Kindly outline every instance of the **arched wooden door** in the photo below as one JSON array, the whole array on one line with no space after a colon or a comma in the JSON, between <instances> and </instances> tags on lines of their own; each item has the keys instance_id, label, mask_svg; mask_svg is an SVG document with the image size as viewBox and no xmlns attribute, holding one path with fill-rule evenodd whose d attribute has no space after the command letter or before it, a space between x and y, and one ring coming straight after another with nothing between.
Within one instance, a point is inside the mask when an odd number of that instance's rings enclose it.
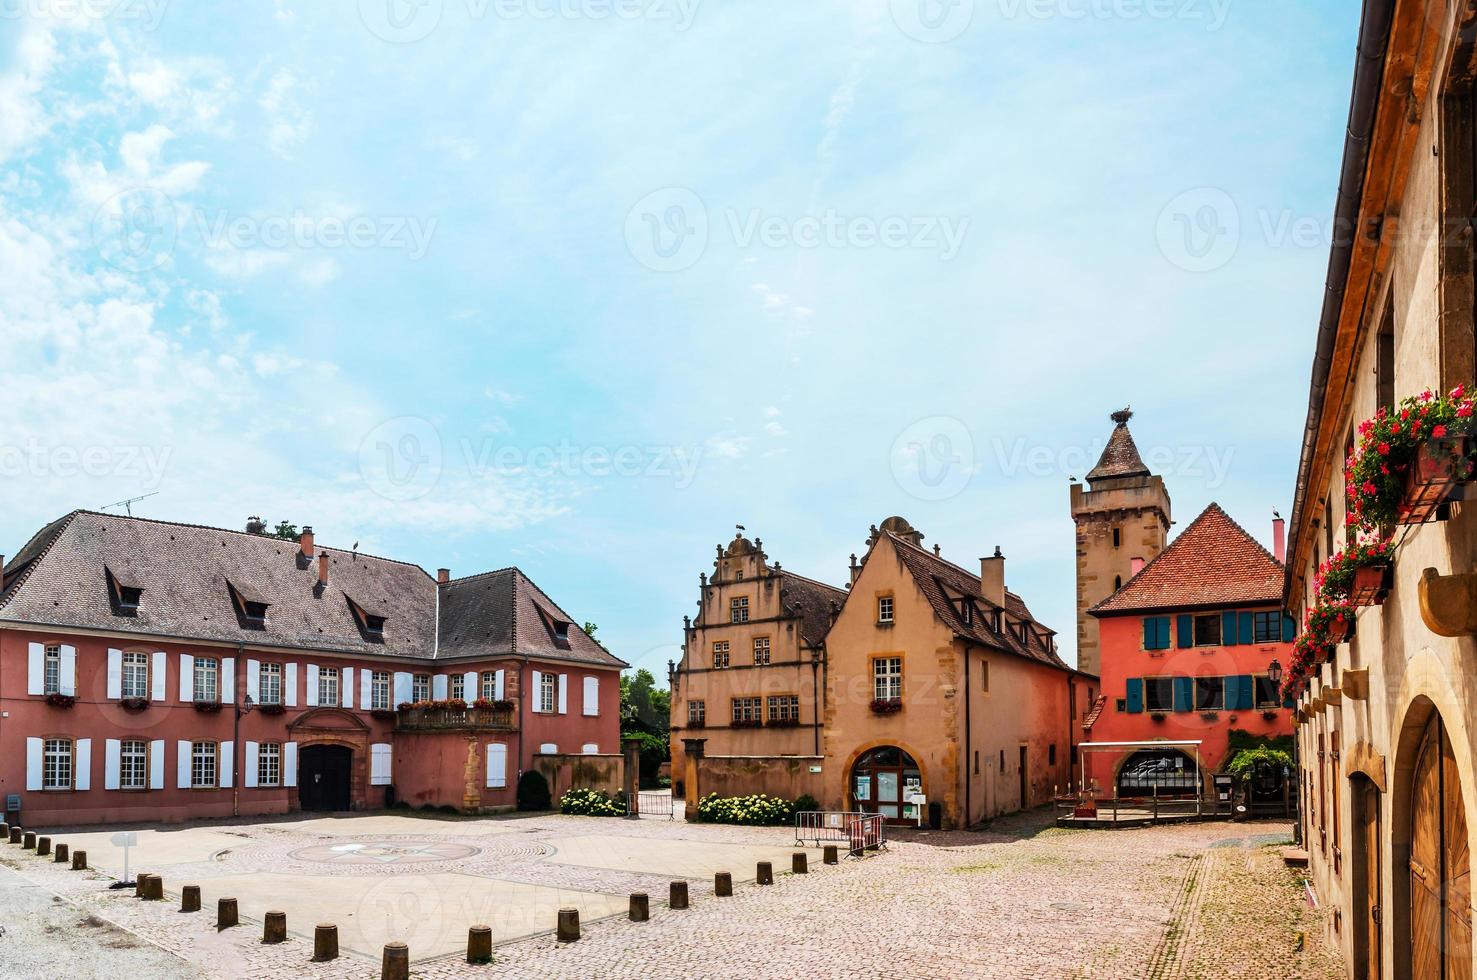
<instances>
[{"instance_id":1,"label":"arched wooden door","mask_svg":"<svg viewBox=\"0 0 1477 980\"><path fill-rule=\"evenodd\" d=\"M1465 814L1454 756L1439 715L1429 722L1417 754L1412 789L1410 880L1411 884L1411 946L1412 980L1469 980L1472 976L1470 862Z\"/></svg>"}]
</instances>

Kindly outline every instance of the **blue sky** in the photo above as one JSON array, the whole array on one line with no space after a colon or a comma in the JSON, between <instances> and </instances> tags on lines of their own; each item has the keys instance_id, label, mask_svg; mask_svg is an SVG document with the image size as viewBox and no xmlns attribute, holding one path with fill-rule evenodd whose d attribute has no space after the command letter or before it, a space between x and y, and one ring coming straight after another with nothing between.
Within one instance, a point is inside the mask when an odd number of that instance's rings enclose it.
<instances>
[{"instance_id":1,"label":"blue sky","mask_svg":"<svg viewBox=\"0 0 1477 980\"><path fill-rule=\"evenodd\" d=\"M1073 545L1067 479L1085 474L1111 429L1108 412L1131 403L1138 445L1168 482L1180 528L1214 499L1266 542L1272 508L1290 506L1358 23L1348 4L1186 0L293 0L226 5L160 0L0 0L0 549L12 554L46 519L157 490L135 514L239 528L250 514L314 525L321 541L466 573L518 564L625 659L658 671L673 657L715 547L742 522L785 567L839 584L872 523L899 512L965 567L1001 544L1009 583L1073 651Z\"/></svg>"}]
</instances>

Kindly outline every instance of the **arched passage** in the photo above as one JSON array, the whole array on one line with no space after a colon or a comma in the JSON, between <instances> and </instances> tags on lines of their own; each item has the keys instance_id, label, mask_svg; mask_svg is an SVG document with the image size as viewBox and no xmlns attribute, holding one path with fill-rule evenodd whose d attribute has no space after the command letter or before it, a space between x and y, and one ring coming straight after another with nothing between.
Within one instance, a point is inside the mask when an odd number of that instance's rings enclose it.
<instances>
[{"instance_id":1,"label":"arched passage","mask_svg":"<svg viewBox=\"0 0 1477 980\"><path fill-rule=\"evenodd\" d=\"M1178 749L1140 749L1127 757L1119 769L1116 781L1118 798L1161 796L1196 795L1200 789L1197 764L1191 756Z\"/></svg>"},{"instance_id":2,"label":"arched passage","mask_svg":"<svg viewBox=\"0 0 1477 980\"><path fill-rule=\"evenodd\" d=\"M1409 916L1406 925L1412 980L1468 980L1472 975L1470 858L1467 823L1455 758L1440 713L1432 710L1416 750L1408 788L1409 834Z\"/></svg>"},{"instance_id":3,"label":"arched passage","mask_svg":"<svg viewBox=\"0 0 1477 980\"><path fill-rule=\"evenodd\" d=\"M862 812L880 814L890 821L903 821L905 808L912 796L924 792L921 771L914 759L902 749L895 746L882 746L870 750L858 757L851 769L849 780L849 790L855 809Z\"/></svg>"}]
</instances>

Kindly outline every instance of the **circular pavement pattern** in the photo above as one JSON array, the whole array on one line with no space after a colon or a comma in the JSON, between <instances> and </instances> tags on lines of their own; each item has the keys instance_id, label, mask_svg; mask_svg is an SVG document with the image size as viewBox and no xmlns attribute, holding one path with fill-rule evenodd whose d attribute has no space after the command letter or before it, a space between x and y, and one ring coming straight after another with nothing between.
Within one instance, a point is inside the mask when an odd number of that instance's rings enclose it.
<instances>
[{"instance_id":1,"label":"circular pavement pattern","mask_svg":"<svg viewBox=\"0 0 1477 980\"><path fill-rule=\"evenodd\" d=\"M479 853L478 847L446 841L385 839L367 839L325 843L297 849L288 853L290 857L301 861L335 865L408 865L463 860Z\"/></svg>"}]
</instances>

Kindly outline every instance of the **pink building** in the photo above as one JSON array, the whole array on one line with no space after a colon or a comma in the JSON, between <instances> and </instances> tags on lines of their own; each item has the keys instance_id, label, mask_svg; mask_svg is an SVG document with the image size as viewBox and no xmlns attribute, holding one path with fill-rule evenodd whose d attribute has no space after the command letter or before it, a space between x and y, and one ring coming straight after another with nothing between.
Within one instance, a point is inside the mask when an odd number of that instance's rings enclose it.
<instances>
[{"instance_id":1,"label":"pink building","mask_svg":"<svg viewBox=\"0 0 1477 980\"><path fill-rule=\"evenodd\" d=\"M455 580L444 569L434 578L417 566L316 545L309 527L299 543L265 535L258 521L245 533L78 511L46 526L4 568L0 594L0 795L18 797L25 826L377 808L395 800L477 811L513 808L520 775L534 768L558 780L575 762L619 765L619 660L602 648L524 574L512 568Z\"/></svg>"},{"instance_id":2,"label":"pink building","mask_svg":"<svg viewBox=\"0 0 1477 980\"><path fill-rule=\"evenodd\" d=\"M1273 661L1289 664L1295 625L1282 609L1283 564L1214 503L1152 561L1140 567L1116 592L1088 610L1100 623L1102 700L1086 723L1091 743L1162 741L1169 744L1090 753L1084 762L1089 779L1096 779L1106 794L1124 797L1189 794L1209 788L1208 776L1226 762L1234 731L1242 741L1291 735L1292 719L1268 670ZM1281 520L1274 523L1274 550L1281 551Z\"/></svg>"}]
</instances>

